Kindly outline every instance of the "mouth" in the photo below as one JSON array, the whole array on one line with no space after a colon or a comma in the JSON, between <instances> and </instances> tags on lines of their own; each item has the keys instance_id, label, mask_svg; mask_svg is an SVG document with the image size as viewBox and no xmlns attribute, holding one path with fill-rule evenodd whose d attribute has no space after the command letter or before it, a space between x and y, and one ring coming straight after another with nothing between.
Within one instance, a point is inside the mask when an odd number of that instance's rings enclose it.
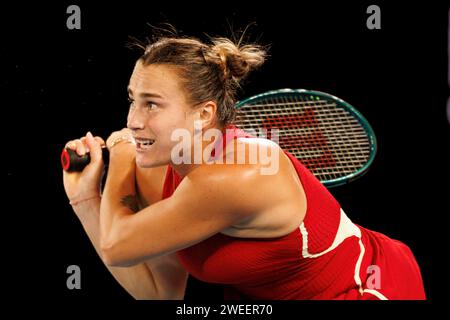
<instances>
[{"instance_id":1,"label":"mouth","mask_svg":"<svg viewBox=\"0 0 450 320\"><path fill-rule=\"evenodd\" d=\"M136 147L137 150L140 151L145 151L149 149L155 142L155 140L153 139L148 139L135 137Z\"/></svg>"}]
</instances>

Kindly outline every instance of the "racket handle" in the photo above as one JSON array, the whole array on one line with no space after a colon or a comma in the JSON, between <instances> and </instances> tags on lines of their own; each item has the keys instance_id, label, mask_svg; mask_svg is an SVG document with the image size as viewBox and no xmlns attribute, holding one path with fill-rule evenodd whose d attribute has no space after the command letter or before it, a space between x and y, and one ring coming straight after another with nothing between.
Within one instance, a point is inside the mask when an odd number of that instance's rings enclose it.
<instances>
[{"instance_id":1,"label":"racket handle","mask_svg":"<svg viewBox=\"0 0 450 320\"><path fill-rule=\"evenodd\" d=\"M81 172L90 162L90 156L89 152L85 153L83 156L79 156L73 149L64 148L61 154L61 163L62 167L65 171L72 172ZM102 147L102 156L105 163L106 163L109 155L107 147Z\"/></svg>"}]
</instances>

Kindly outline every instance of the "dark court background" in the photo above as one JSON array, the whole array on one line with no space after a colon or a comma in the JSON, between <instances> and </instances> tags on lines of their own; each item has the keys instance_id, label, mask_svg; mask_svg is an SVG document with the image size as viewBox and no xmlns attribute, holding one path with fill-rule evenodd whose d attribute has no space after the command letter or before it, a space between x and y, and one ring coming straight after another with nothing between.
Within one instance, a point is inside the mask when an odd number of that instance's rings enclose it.
<instances>
[{"instance_id":1,"label":"dark court background","mask_svg":"<svg viewBox=\"0 0 450 320\"><path fill-rule=\"evenodd\" d=\"M183 34L205 39L205 34L213 36L230 36L230 30L238 31L253 23L248 32L249 38L271 46L269 60L260 70L252 74L238 95L239 100L268 90L284 88L302 88L328 92L345 100L358 109L370 122L378 138L378 153L370 170L362 179L331 190L353 222L402 241L411 247L421 268L428 298L432 301L439 300L439 284L446 271L438 261L446 237L445 224L448 208L449 130L446 112L447 99L450 95L447 79L447 48L448 6L444 4L389 3L373 1L346 3L298 1L264 4L260 2L136 2L132 1L93 3L85 1L61 2L2 4L0 16L1 45L0 50L3 138L2 163L3 188L2 230L5 278L10 295L15 298L76 301L103 299L110 301L126 301L132 299L115 281L100 261L70 207L63 189L59 155L66 141L84 135L88 130L105 138L112 132L125 126L128 107L126 89L133 65L140 53L125 47L131 36L143 40L151 34L150 24L171 23ZM187 296L189 301L210 301L221 297L220 288L190 279ZM67 266L79 265L82 272L82 290L67 290ZM381 8L381 30L368 30L366 8L373 3ZM73 3L81 8L81 30L68 30L66 9Z\"/></svg>"}]
</instances>

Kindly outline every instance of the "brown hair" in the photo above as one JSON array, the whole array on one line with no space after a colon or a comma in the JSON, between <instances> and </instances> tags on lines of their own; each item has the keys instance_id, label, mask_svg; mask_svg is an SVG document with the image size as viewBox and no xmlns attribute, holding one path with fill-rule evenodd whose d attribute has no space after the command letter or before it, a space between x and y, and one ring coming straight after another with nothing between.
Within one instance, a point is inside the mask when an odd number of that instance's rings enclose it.
<instances>
[{"instance_id":1,"label":"brown hair","mask_svg":"<svg viewBox=\"0 0 450 320\"><path fill-rule=\"evenodd\" d=\"M240 85L241 80L245 78L251 70L258 68L265 61L266 51L262 46L248 44L244 45L240 43L236 44L227 38L211 38L211 44L206 44L194 38L166 37L161 37L145 47L145 52L139 60L145 65L156 64L169 64L177 67L189 100L194 105L210 100L217 103L217 119L220 125L226 125L233 122L236 116L235 103L236 90Z\"/></svg>"}]
</instances>

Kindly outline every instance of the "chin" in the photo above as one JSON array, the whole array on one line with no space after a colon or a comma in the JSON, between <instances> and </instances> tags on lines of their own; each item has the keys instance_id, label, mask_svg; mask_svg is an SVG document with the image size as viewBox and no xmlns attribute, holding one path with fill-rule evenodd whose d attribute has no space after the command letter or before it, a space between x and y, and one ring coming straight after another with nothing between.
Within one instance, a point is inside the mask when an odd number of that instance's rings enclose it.
<instances>
[{"instance_id":1,"label":"chin","mask_svg":"<svg viewBox=\"0 0 450 320\"><path fill-rule=\"evenodd\" d=\"M141 168L150 168L157 167L168 164L169 162L158 161L155 159L149 159L145 157L139 156L137 156L136 159L136 165Z\"/></svg>"}]
</instances>

